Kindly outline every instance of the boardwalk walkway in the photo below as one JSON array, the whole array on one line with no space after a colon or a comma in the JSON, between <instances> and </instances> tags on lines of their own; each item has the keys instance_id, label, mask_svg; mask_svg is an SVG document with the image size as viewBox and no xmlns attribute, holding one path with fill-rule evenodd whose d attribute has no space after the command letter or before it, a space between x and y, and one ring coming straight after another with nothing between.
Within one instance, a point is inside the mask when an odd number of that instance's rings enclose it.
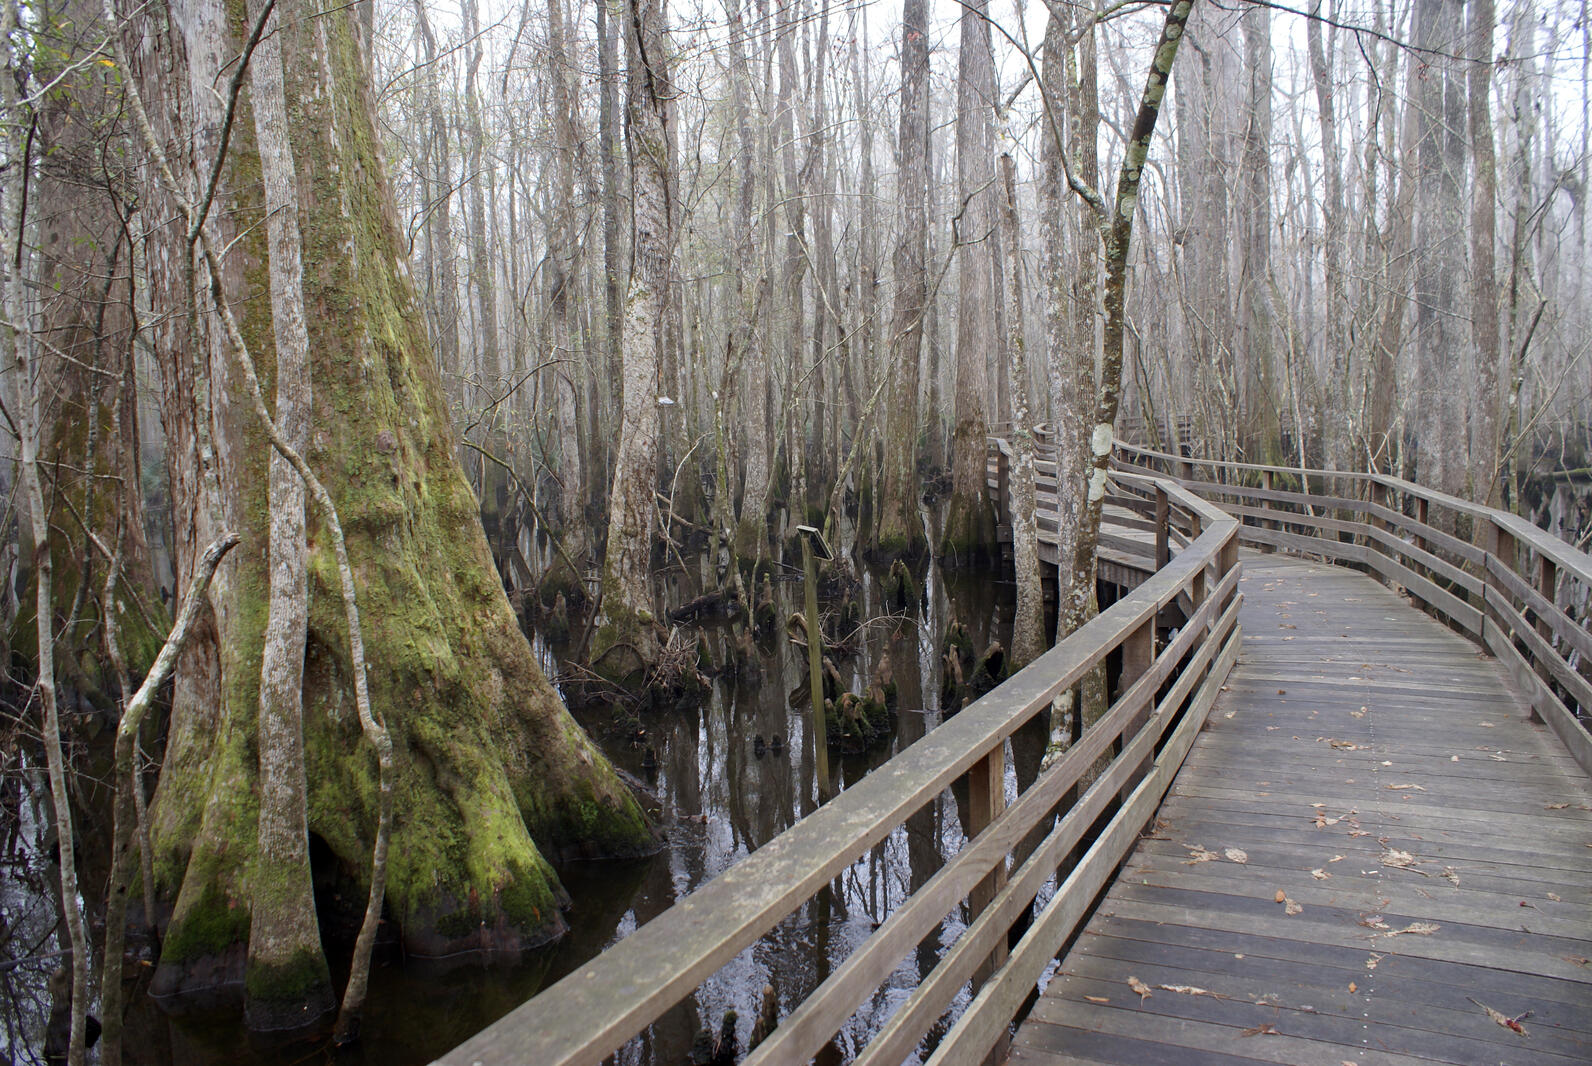
<instances>
[{"instance_id":1,"label":"boardwalk walkway","mask_svg":"<svg viewBox=\"0 0 1592 1066\"><path fill-rule=\"evenodd\" d=\"M1369 577L1277 554L1244 559L1243 654L1149 833L1140 843L1014 1039L1011 1063L1199 1066L1206 1063L1367 1064L1385 1063L1586 1064L1592 1054L1592 787L1552 732L1531 720L1497 663ZM1522 1019L1523 1036L1489 1018L1487 1008Z\"/></svg>"}]
</instances>

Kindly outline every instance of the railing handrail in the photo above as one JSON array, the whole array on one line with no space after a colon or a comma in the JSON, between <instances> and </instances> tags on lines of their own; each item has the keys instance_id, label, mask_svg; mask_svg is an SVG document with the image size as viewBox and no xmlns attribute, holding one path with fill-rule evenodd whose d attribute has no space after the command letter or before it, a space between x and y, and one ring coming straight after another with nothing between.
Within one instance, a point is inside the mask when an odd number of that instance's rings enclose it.
<instances>
[{"instance_id":1,"label":"railing handrail","mask_svg":"<svg viewBox=\"0 0 1592 1066\"><path fill-rule=\"evenodd\" d=\"M1108 715L1091 728L1090 758L1066 757L1042 773L1024 796L1042 787L1058 801L1118 736L1124 752L1086 796L1097 812L1120 790L1123 808L1079 864L1069 890L1036 927L1057 940L1020 949L984 985L1024 999L1041 967L1081 915L1156 806L1192 737L1238 653L1237 521L1167 477L1143 481L1169 503L1163 513L1194 516L1183 548L1142 584L1011 678L680 902L437 1061L444 1064L528 1062L557 1066L600 1062L675 1005L960 777L982 782L983 808L976 806L968 843L941 871L958 868L939 888L954 907L973 890L989 913L963 935L978 938L993 970L1004 955L1006 930L992 926L1015 905L1010 884L1038 890L1034 862L1069 854L1094 818L1064 819L1003 890L1006 856L1055 806L1022 800L1005 816L1003 741L1120 647L1124 649L1123 690ZM778 1031L780 1040L753 1058L770 1062L777 1045L802 1061L820 1048L874 989L861 962L845 968L848 986L822 985ZM964 1016L979 1019L978 1027L947 1038L941 1050L997 1039L1012 1013L993 1023L987 994ZM1182 597L1196 609L1179 637L1157 656L1154 635L1163 610ZM906 936L894 914L852 956L880 959L875 939ZM916 1044L923 1031L902 1033L898 1025L880 1034L869 1048ZM940 962L946 974L959 975L967 960L953 952ZM1157 693L1186 660L1186 672L1156 703ZM1178 731L1157 756L1155 746L1174 719ZM938 969L922 990L952 980ZM945 1008L928 1005L930 1024Z\"/></svg>"},{"instance_id":2,"label":"railing handrail","mask_svg":"<svg viewBox=\"0 0 1592 1066\"><path fill-rule=\"evenodd\" d=\"M1573 573L1581 581L1592 586L1592 557L1517 515L1458 497L1391 475L1373 472L1332 470L1322 468L1249 463L1175 455L1120 441L1114 443L1119 452L1137 455L1168 463L1237 471L1278 474L1299 477L1333 478L1378 485L1412 498L1422 499L1471 518L1485 520L1511 533L1518 542L1553 560L1561 570Z\"/></svg>"},{"instance_id":3,"label":"railing handrail","mask_svg":"<svg viewBox=\"0 0 1592 1066\"><path fill-rule=\"evenodd\" d=\"M1182 471L1179 483L1197 492L1229 499L1227 508L1245 522L1240 536L1248 543L1316 554L1361 565L1402 586L1428 612L1445 616L1505 664L1537 715L1552 727L1581 766L1592 774L1592 737L1585 720L1592 712L1592 631L1559 603L1584 604L1592 597L1592 556L1513 514L1436 491L1390 475L1224 461L1176 455L1118 442L1118 454L1137 460L1130 468L1155 473ZM1195 469L1261 474L1264 486L1201 480L1190 477ZM1433 506L1467 517L1472 537L1464 540L1432 522ZM1310 480L1365 485L1367 497L1312 494ZM1278 475L1298 480L1299 491L1274 488ZM1560 594L1571 583L1579 587L1579 595ZM1287 507L1319 508L1322 513L1302 512ZM1404 513L1413 500L1415 516Z\"/></svg>"}]
</instances>

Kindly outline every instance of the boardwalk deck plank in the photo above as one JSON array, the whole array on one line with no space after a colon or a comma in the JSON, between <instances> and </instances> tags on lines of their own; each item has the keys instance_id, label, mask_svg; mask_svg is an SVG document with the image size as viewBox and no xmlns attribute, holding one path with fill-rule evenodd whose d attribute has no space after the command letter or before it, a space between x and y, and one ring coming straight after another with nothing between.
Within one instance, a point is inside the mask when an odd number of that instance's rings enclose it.
<instances>
[{"instance_id":1,"label":"boardwalk deck plank","mask_svg":"<svg viewBox=\"0 0 1592 1066\"><path fill-rule=\"evenodd\" d=\"M1012 1064L1363 1063L1583 1063L1592 1058L1592 786L1551 731L1535 721L1498 664L1386 587L1346 570L1276 555L1245 557L1244 654L1158 815L1013 1040ZM1531 1009L1523 1037L1495 1024L1472 999L1512 1015ZM1244 850L1247 861L1188 861L1196 848ZM1154 994L1144 1001L1127 986L1129 975L1150 984ZM1204 988L1219 997L1165 991L1160 984ZM1413 869L1385 864L1397 851L1411 856ZM1277 893L1303 907L1290 916ZM1243 1034L1268 1023L1279 1033Z\"/></svg>"}]
</instances>

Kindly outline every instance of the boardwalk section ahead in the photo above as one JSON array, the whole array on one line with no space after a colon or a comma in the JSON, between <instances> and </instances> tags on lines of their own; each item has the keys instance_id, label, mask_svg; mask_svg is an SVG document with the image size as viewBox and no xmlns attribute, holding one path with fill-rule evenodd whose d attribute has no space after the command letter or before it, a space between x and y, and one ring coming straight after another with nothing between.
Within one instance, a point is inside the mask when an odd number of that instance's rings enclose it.
<instances>
[{"instance_id":1,"label":"boardwalk section ahead","mask_svg":"<svg viewBox=\"0 0 1592 1066\"><path fill-rule=\"evenodd\" d=\"M1344 569L1273 555L1244 560L1243 654L1159 814L1014 1039L1011 1063L1203 1064L1588 1063L1592 1047L1592 786L1552 731L1532 721L1499 664L1377 582Z\"/></svg>"}]
</instances>

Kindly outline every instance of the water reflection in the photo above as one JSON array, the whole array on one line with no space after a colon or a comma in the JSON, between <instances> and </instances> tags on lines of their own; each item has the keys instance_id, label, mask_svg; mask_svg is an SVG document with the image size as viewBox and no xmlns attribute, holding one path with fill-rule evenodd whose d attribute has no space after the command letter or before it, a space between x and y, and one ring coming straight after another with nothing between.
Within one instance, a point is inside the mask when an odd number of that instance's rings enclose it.
<instances>
[{"instance_id":1,"label":"water reflection","mask_svg":"<svg viewBox=\"0 0 1592 1066\"><path fill-rule=\"evenodd\" d=\"M780 624L777 641L759 649L761 678L718 678L700 705L639 712L613 706L587 707L576 714L616 764L650 783L658 799L666 845L652 858L621 863L575 863L560 872L574 900L569 936L512 966L463 964L444 973L389 958L374 971L363 1041L341 1054L323 1045L272 1046L241 1032L237 1011L167 1016L134 991L127 1052L129 1063L266 1064L316 1062L404 1064L428 1062L662 912L814 810L817 787L812 739L803 706L792 710L786 697L805 680L805 651L788 643ZM823 890L641 1034L616 1057L623 1066L675 1066L686 1061L699 1027L717 1033L726 1010L737 1011L739 1045L746 1047L765 984L774 987L782 1018L964 844L966 811L953 790L942 793L839 875ZM994 639L1009 645L1011 590L985 575L943 575L932 565L917 577L923 588L916 608L897 618L883 615L879 573L864 571L857 593L865 625L854 655L835 664L855 691L865 691L882 656L890 655L900 703L891 735L871 752L832 759L836 790L843 790L940 723L941 641L953 616L967 627L980 652ZM966 927L959 911L917 945L840 1033L819 1061L839 1063L852 1057L935 965L945 947ZM1040 723L1018 734L1008 755L1007 794L1034 779L1046 734ZM709 625L700 631L717 663L730 662L733 636L726 627ZM784 580L776 586L782 620L800 607L801 582ZM537 640L537 656L556 674L557 651ZM666 595L681 603L690 591L682 577ZM7 917L19 897L8 871ZM27 1061L17 1039L8 1045L17 1061ZM965 988L948 1018L966 1006Z\"/></svg>"}]
</instances>

